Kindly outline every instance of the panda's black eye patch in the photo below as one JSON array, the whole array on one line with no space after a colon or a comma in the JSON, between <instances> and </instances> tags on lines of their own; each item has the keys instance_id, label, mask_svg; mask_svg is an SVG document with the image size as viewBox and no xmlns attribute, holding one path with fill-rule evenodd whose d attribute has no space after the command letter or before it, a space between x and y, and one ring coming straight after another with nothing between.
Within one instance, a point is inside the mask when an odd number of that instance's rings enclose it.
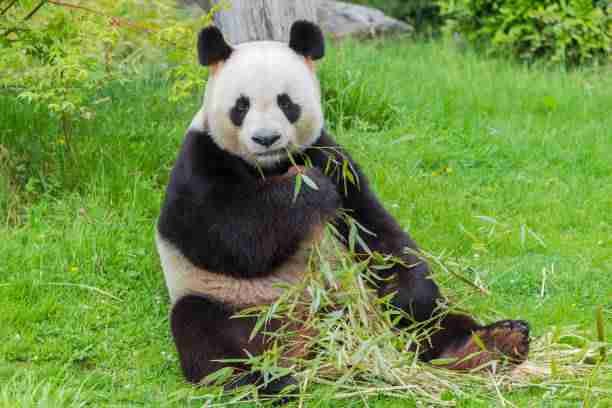
<instances>
[{"instance_id":1,"label":"panda's black eye patch","mask_svg":"<svg viewBox=\"0 0 612 408\"><path fill-rule=\"evenodd\" d=\"M278 105L282 111L283 111L290 123L295 123L300 118L301 112L301 107L293 102L288 94L285 93L278 95L277 100Z\"/></svg>"},{"instance_id":2,"label":"panda's black eye patch","mask_svg":"<svg viewBox=\"0 0 612 408\"><path fill-rule=\"evenodd\" d=\"M230 119L235 126L241 127L248 112L250 108L250 101L248 97L241 95L236 101L236 102L230 111Z\"/></svg>"}]
</instances>

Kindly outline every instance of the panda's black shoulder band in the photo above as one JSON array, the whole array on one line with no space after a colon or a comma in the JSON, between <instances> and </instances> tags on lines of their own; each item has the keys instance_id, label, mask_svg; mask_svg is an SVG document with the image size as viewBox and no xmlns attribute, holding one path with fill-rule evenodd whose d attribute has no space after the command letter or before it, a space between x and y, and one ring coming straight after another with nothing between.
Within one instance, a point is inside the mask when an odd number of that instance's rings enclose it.
<instances>
[{"instance_id":1,"label":"panda's black shoulder band","mask_svg":"<svg viewBox=\"0 0 612 408\"><path fill-rule=\"evenodd\" d=\"M291 26L289 47L302 56L315 60L323 58L325 51L325 45L323 33L317 25L307 21L301 20L296 22Z\"/></svg>"},{"instance_id":2,"label":"panda's black shoulder band","mask_svg":"<svg viewBox=\"0 0 612 408\"><path fill-rule=\"evenodd\" d=\"M221 32L217 27L211 26L205 28L199 33L198 42L198 54L200 63L205 66L209 66L228 59L233 51L230 45L225 40Z\"/></svg>"}]
</instances>

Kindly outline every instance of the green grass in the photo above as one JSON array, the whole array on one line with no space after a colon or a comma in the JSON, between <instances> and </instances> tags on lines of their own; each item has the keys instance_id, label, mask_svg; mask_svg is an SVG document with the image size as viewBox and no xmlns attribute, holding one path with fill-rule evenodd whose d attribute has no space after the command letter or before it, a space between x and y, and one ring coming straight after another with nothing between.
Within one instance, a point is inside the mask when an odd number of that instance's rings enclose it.
<instances>
[{"instance_id":1,"label":"green grass","mask_svg":"<svg viewBox=\"0 0 612 408\"><path fill-rule=\"evenodd\" d=\"M530 70L502 61L485 60L438 43L420 44L383 42L334 49L322 68L322 84L328 97L329 122L338 140L349 148L365 170L385 204L425 250L471 267L463 273L489 290L490 296L474 295L470 288L438 270L438 278L459 300L469 293L469 307L486 321L505 317L529 319L536 337L559 327L573 326L595 339L595 307L603 305L606 333L612 333L612 77L608 69L567 72ZM154 226L167 177L188 122L198 107L199 96L176 104L168 102L168 84L154 76L122 84L111 84L101 92L113 101L97 107L94 121L77 124L69 141L45 112L0 95L0 406L145 405L201 406L200 400L190 398L205 393L183 383L168 326L168 299L153 241ZM531 389L503 394L519 406L605 406L611 405L612 374L597 369L580 390L559 387L555 393ZM381 396L367 401L372 408L404 407L406 402ZM307 406L328 407L364 407L360 398L340 404L323 398ZM476 395L457 402L461 407L489 406ZM591 388L608 389L608 399L592 394Z\"/></svg>"}]
</instances>

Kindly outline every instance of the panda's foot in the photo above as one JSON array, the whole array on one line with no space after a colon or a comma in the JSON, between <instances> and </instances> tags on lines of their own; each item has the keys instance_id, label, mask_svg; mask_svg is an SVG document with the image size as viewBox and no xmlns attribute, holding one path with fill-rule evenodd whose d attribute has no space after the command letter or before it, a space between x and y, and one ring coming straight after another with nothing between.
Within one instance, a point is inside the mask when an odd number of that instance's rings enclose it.
<instances>
[{"instance_id":1,"label":"panda's foot","mask_svg":"<svg viewBox=\"0 0 612 408\"><path fill-rule=\"evenodd\" d=\"M261 390L261 394L265 396L275 396L284 393L289 392L293 389L298 388L298 381L294 377L290 375L286 375L270 382Z\"/></svg>"},{"instance_id":2,"label":"panda's foot","mask_svg":"<svg viewBox=\"0 0 612 408\"><path fill-rule=\"evenodd\" d=\"M454 370L471 370L481 368L491 368L490 362L494 360L514 365L518 365L526 360L528 355L530 342L529 335L529 326L527 322L519 320L503 320L481 328L475 331L466 339L449 347L438 358L453 360L445 366Z\"/></svg>"}]
</instances>

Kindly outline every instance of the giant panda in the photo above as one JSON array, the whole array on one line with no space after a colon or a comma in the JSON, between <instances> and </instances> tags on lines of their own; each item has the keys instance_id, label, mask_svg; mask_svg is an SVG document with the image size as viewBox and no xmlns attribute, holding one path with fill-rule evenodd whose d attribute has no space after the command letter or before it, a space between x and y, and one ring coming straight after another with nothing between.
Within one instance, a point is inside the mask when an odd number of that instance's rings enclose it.
<instances>
[{"instance_id":1,"label":"giant panda","mask_svg":"<svg viewBox=\"0 0 612 408\"><path fill-rule=\"evenodd\" d=\"M172 305L171 329L184 375L188 381L197 383L211 373L230 364L219 360L243 358L264 352L267 342L261 333L249 340L256 318L231 318L248 307L271 304L282 294L279 283L293 284L301 280L307 267L309 250L321 237L320 231L326 223L333 223L342 236L347 237L349 228L338 215L339 209L348 210L356 221L373 233L362 237L370 250L396 257L403 261L379 273L380 281L372 283L378 296L390 296L392 305L406 312L411 322L400 320L399 329L416 320L433 329L433 333L418 355L424 361L440 358L455 358L448 368L466 370L504 356L518 364L526 359L529 348L529 326L522 320L504 320L483 327L466 314L433 315L442 294L430 276L428 265L416 254L417 246L371 191L366 177L347 152L325 130L320 88L314 63L325 54L324 38L318 26L305 20L292 24L289 43L262 41L230 46L216 27L208 27L199 32L198 47L199 62L210 69L203 105L192 121L171 174L157 226L156 243ZM343 183L325 171L329 163L347 160L358 183ZM288 376L263 385L263 392L275 394L296 380ZM315 182L317 188L304 188L295 196L296 177L301 171ZM246 375L242 383L261 384L262 372ZM249 371L248 367L234 364L233 368ZM478 353L483 343L487 352Z\"/></svg>"}]
</instances>

